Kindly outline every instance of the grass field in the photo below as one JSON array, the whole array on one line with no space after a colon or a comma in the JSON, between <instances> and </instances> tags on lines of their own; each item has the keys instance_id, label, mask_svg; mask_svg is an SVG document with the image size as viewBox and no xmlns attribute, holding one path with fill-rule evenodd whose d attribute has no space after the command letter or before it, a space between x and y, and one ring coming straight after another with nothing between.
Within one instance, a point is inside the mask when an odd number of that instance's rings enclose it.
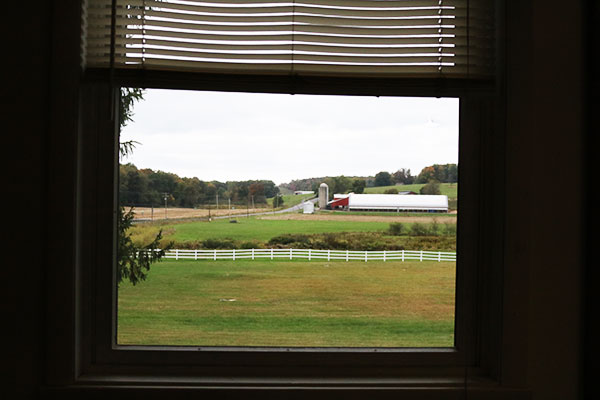
<instances>
[{"instance_id":1,"label":"grass field","mask_svg":"<svg viewBox=\"0 0 600 400\"><path fill-rule=\"evenodd\" d=\"M389 223L383 222L341 221L269 220L254 218L239 218L235 224L230 223L226 220L217 220L210 223L185 223L174 225L175 231L172 236L175 240L197 240L207 238L230 238L236 240L268 240L272 237L287 233L300 233L307 234L329 232L363 232L382 231L388 229Z\"/></svg>"},{"instance_id":2,"label":"grass field","mask_svg":"<svg viewBox=\"0 0 600 400\"><path fill-rule=\"evenodd\" d=\"M140 243L149 242L159 229L163 229L164 237L169 240L184 241L200 241L206 239L229 239L246 241L255 240L263 241L282 234L291 233L300 233L307 234L329 232L364 232L383 231L389 228L389 222L336 221L274 220L259 219L255 217L245 218L237 218L237 224L230 223L228 219L216 220L209 222L189 222L173 224L142 224L132 227L132 238Z\"/></svg>"},{"instance_id":3,"label":"grass field","mask_svg":"<svg viewBox=\"0 0 600 400\"><path fill-rule=\"evenodd\" d=\"M365 188L364 193L383 193L389 189L396 189L399 191L413 191L419 193L420 189L425 185L423 184L411 184L409 185L401 185L389 186L371 187ZM456 199L458 196L458 184L454 183L453 184L447 183L440 183L440 191L442 195L446 195L450 199Z\"/></svg>"},{"instance_id":4,"label":"grass field","mask_svg":"<svg viewBox=\"0 0 600 400\"><path fill-rule=\"evenodd\" d=\"M342 214L331 212L324 213L312 215L292 214L271 215L258 217L238 217L235 223L230 223L228 219L214 220L212 222L198 221L171 223L149 223L136 225L131 228L132 240L139 245L143 245L152 241L160 229L163 229L164 244L172 240L180 246L193 243L199 243L207 239L230 239L239 243L248 242L266 242L274 237L286 234L302 234L306 235L328 233L353 232L387 232L391 222L402 222L407 230L416 222L429 224L435 219L443 228L447 222L451 224L456 223L456 215L421 214L407 217L401 214L374 215Z\"/></svg>"},{"instance_id":5,"label":"grass field","mask_svg":"<svg viewBox=\"0 0 600 400\"><path fill-rule=\"evenodd\" d=\"M166 260L153 265L146 281L135 286L124 282L119 289L118 312L118 344L217 346L291 346L404 347L448 347L453 345L455 272L455 264L447 262L377 262L270 261L266 260L244 261L184 261Z\"/></svg>"}]
</instances>

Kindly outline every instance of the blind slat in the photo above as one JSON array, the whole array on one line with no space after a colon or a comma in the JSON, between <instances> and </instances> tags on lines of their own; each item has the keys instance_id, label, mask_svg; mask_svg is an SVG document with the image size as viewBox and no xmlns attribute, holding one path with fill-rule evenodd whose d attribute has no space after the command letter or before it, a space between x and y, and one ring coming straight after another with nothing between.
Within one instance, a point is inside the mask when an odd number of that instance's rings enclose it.
<instances>
[{"instance_id":1,"label":"blind slat","mask_svg":"<svg viewBox=\"0 0 600 400\"><path fill-rule=\"evenodd\" d=\"M416 45L409 47L400 47L382 46L378 47L354 46L336 46L329 43L321 44L296 44L292 47L297 51L314 52L349 53L378 54L399 54L430 53L438 53L439 45L435 44L426 44ZM202 43L202 49L224 51L276 51L291 50L292 44L234 44ZM149 47L161 46L171 48L179 48L198 49L198 43L167 40L146 39L138 38L136 39L125 39L117 40L117 44L122 44L127 43L133 46L141 46L144 44ZM441 47L450 52L454 52L454 47Z\"/></svg>"},{"instance_id":2,"label":"blind slat","mask_svg":"<svg viewBox=\"0 0 600 400\"><path fill-rule=\"evenodd\" d=\"M492 76L493 58L493 14L490 0L394 0L305 0L291 1L219 0L195 1L117 0L116 26L112 27L112 0L88 0L85 29L85 55L87 66L106 68L110 59L114 33L115 68L157 68L162 70L219 71L223 73L262 73L266 71L315 74L360 74L408 77L415 76L464 77L467 70L472 76Z\"/></svg>"},{"instance_id":3,"label":"blind slat","mask_svg":"<svg viewBox=\"0 0 600 400\"><path fill-rule=\"evenodd\" d=\"M275 13L279 14L297 12L295 13L314 14L336 16L375 17L390 17L390 11L386 9L382 9L372 8L368 9L348 8L327 8L301 4L291 5L267 5L259 7L220 7L200 5L194 5L174 3L164 3L156 1L145 1L145 6L154 9L162 11L198 13L213 14L256 14ZM410 17L426 15L438 15L438 11L442 10L442 14L466 16L466 10L454 8L447 6L439 7L432 5L430 1L426 6L421 6L405 7L402 11L402 17ZM120 9L119 13L123 15L127 13L128 9ZM143 6L144 1L138 1L139 6Z\"/></svg>"}]
</instances>

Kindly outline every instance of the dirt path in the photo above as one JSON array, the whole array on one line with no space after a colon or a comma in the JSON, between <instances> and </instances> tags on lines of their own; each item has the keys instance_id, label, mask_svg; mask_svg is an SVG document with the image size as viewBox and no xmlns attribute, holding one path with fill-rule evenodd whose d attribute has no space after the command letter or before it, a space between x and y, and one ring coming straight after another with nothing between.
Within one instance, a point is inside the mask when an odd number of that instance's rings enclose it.
<instances>
[{"instance_id":1,"label":"dirt path","mask_svg":"<svg viewBox=\"0 0 600 400\"><path fill-rule=\"evenodd\" d=\"M175 208L168 208L166 215L168 219L199 218L208 217L209 213L207 209ZM157 207L152 211L152 208L148 207L134 207L135 219L160 220L165 220L165 209ZM241 208L237 209L231 210L231 215L244 215L268 211L268 208L256 208L252 209ZM229 215L229 209L210 209L210 216L225 216Z\"/></svg>"}]
</instances>

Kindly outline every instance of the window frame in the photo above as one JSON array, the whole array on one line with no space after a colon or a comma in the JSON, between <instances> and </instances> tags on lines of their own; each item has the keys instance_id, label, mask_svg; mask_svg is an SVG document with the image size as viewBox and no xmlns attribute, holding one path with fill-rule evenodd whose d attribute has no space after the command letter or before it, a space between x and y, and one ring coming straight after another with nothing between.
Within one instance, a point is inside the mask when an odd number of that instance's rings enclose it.
<instances>
[{"instance_id":1,"label":"window frame","mask_svg":"<svg viewBox=\"0 0 600 400\"><path fill-rule=\"evenodd\" d=\"M450 348L321 348L219 347L121 346L116 343L116 288L110 295L105 288L115 287L117 181L118 167L118 124L116 120L119 89L104 82L94 74L88 74L81 93L81 122L79 164L80 204L79 226L81 262L79 266L83 285L82 301L90 306L82 326L83 376L90 372L101 373L107 365L112 373L119 370L127 371L138 367L152 370L153 374L161 375L167 370L185 366L198 378L215 369L227 369L228 376L243 376L250 371L277 379L287 376L313 374L318 370L321 379L326 376L356 379L356 371L365 368L382 368L378 375L393 379L419 378L425 376L444 376L460 386L464 380L466 364L472 377L482 378L482 365L477 361L481 354L489 351L477 345L481 319L480 307L469 307L468 304L481 304L485 299L477 297L485 292L478 281L478 255L471 250L485 245L493 247L493 243L482 243L480 232L480 186L483 174L489 172L489 166L482 165L481 158L472 156L487 154L492 148L486 148L480 131L490 120L486 114L492 111L489 91L478 90L475 94L437 88L432 88L438 96L460 97L459 176L461 215L459 219L455 328L456 347ZM257 85L278 91L278 85L271 86L268 76L259 80L251 79L246 89L237 78L231 81L233 89L251 91ZM296 93L315 94L312 86L296 86ZM132 85L127 72L119 80L124 87ZM386 88L381 92L388 92L391 86L379 81L371 87ZM338 81L324 90L330 94L341 87ZM165 80L157 82L156 87L166 87ZM369 85L360 85L359 95ZM426 91L419 87L418 92L422 94ZM100 265L113 265L112 269ZM214 379L223 378L217 374Z\"/></svg>"}]
</instances>

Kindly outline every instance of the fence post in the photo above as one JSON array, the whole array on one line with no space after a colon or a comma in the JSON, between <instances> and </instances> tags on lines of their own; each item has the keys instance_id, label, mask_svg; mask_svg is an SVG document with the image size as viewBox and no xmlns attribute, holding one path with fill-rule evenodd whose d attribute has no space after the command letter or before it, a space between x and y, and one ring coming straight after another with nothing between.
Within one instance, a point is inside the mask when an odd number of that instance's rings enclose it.
<instances>
[{"instance_id":1,"label":"fence post","mask_svg":"<svg viewBox=\"0 0 600 400\"><path fill-rule=\"evenodd\" d=\"M383 254L383 261L386 262L386 252L384 249Z\"/></svg>"},{"instance_id":2,"label":"fence post","mask_svg":"<svg viewBox=\"0 0 600 400\"><path fill-rule=\"evenodd\" d=\"M175 259L178 260L178 249L176 249L175 252Z\"/></svg>"},{"instance_id":3,"label":"fence post","mask_svg":"<svg viewBox=\"0 0 600 400\"><path fill-rule=\"evenodd\" d=\"M311 258L311 249L308 249L308 259L310 262Z\"/></svg>"},{"instance_id":4,"label":"fence post","mask_svg":"<svg viewBox=\"0 0 600 400\"><path fill-rule=\"evenodd\" d=\"M252 256L252 260L256 259L255 258L254 249L251 249Z\"/></svg>"},{"instance_id":5,"label":"fence post","mask_svg":"<svg viewBox=\"0 0 600 400\"><path fill-rule=\"evenodd\" d=\"M194 250L194 260L197 260L198 258L198 250L196 250L198 249Z\"/></svg>"},{"instance_id":6,"label":"fence post","mask_svg":"<svg viewBox=\"0 0 600 400\"><path fill-rule=\"evenodd\" d=\"M235 247L233 250L233 260L237 259L235 257Z\"/></svg>"},{"instance_id":7,"label":"fence post","mask_svg":"<svg viewBox=\"0 0 600 400\"><path fill-rule=\"evenodd\" d=\"M291 261L292 259L293 249L291 248L290 247L289 258Z\"/></svg>"},{"instance_id":8,"label":"fence post","mask_svg":"<svg viewBox=\"0 0 600 400\"><path fill-rule=\"evenodd\" d=\"M329 262L330 260L330 254L331 250L328 250L327 259Z\"/></svg>"},{"instance_id":9,"label":"fence post","mask_svg":"<svg viewBox=\"0 0 600 400\"><path fill-rule=\"evenodd\" d=\"M215 248L214 253L214 257L213 255L215 262L217 259L217 251Z\"/></svg>"},{"instance_id":10,"label":"fence post","mask_svg":"<svg viewBox=\"0 0 600 400\"><path fill-rule=\"evenodd\" d=\"M401 259L403 263L405 260L405 256L404 252L405 254L404 250L401 250Z\"/></svg>"},{"instance_id":11,"label":"fence post","mask_svg":"<svg viewBox=\"0 0 600 400\"><path fill-rule=\"evenodd\" d=\"M365 262L367 262L368 255L368 251L365 251Z\"/></svg>"},{"instance_id":12,"label":"fence post","mask_svg":"<svg viewBox=\"0 0 600 400\"><path fill-rule=\"evenodd\" d=\"M423 259L423 250L421 250L420 253L420 260L422 263Z\"/></svg>"},{"instance_id":13,"label":"fence post","mask_svg":"<svg viewBox=\"0 0 600 400\"><path fill-rule=\"evenodd\" d=\"M273 248L269 249L272 251L270 251L271 253L271 260L273 260Z\"/></svg>"},{"instance_id":14,"label":"fence post","mask_svg":"<svg viewBox=\"0 0 600 400\"><path fill-rule=\"evenodd\" d=\"M441 262L441 252L438 252L438 262Z\"/></svg>"},{"instance_id":15,"label":"fence post","mask_svg":"<svg viewBox=\"0 0 600 400\"><path fill-rule=\"evenodd\" d=\"M346 261L349 261L349 250L346 250Z\"/></svg>"}]
</instances>

